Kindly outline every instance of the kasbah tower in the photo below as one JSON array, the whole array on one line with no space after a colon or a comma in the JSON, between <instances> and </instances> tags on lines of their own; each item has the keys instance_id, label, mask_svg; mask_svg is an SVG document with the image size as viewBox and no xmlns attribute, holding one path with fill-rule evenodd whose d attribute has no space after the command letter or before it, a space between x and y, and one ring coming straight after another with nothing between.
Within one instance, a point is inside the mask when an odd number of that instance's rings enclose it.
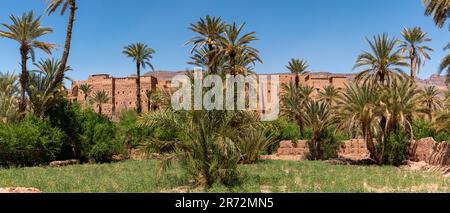
<instances>
[{"instance_id":1,"label":"kasbah tower","mask_svg":"<svg viewBox=\"0 0 450 213\"><path fill-rule=\"evenodd\" d=\"M98 91L104 90L107 94L109 98L108 103L102 106L104 114L111 118L116 119L122 111L136 108L136 76L119 78L111 76L107 74L96 74L89 76L87 80L73 81L71 88L68 92L70 100L85 104L89 99L85 100L85 94L79 89L80 85L86 84L91 86L92 90L91 95ZM342 91L346 88L346 84L353 80L355 76L354 74L336 74L325 72L311 72L305 75L300 75L300 84L304 86L309 86L314 88L313 97L317 97L318 93L323 90L326 86L331 85L337 89ZM172 72L157 71L145 74L141 78L141 87L142 107L143 113L148 111L146 92L149 90L171 90L171 79L176 75L184 74L186 71ZM440 90L444 91L446 88L445 77L441 76L433 75L428 79L422 80L418 79L417 83L420 89L426 86L435 86ZM269 78L273 75L279 75L280 90L282 84L294 81L295 74L279 73L281 74L260 74L265 75ZM270 88L265 100L270 101ZM93 107L95 111L98 108Z\"/></svg>"}]
</instances>

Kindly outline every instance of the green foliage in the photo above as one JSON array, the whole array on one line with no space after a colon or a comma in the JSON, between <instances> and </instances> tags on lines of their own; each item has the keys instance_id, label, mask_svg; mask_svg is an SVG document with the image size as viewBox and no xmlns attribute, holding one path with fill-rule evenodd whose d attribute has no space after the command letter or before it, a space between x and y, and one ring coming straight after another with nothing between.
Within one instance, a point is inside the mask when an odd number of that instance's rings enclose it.
<instances>
[{"instance_id":1,"label":"green foliage","mask_svg":"<svg viewBox=\"0 0 450 213\"><path fill-rule=\"evenodd\" d=\"M240 162L244 164L252 164L256 162L259 158L260 152L267 150L268 147L275 143L274 137L270 135L267 131L261 128L254 129L253 127L249 129L245 130L245 134L237 140L237 146L240 152L241 158Z\"/></svg>"},{"instance_id":2,"label":"green foliage","mask_svg":"<svg viewBox=\"0 0 450 213\"><path fill-rule=\"evenodd\" d=\"M335 158L338 157L338 152L342 141L352 139L349 136L336 130L334 126L328 128L324 133L322 141L322 147L321 145L323 155L322 158L326 160L327 159Z\"/></svg>"},{"instance_id":3,"label":"green foliage","mask_svg":"<svg viewBox=\"0 0 450 213\"><path fill-rule=\"evenodd\" d=\"M85 160L92 158L99 162L110 162L113 155L117 154L121 154L125 153L125 149L122 143L116 138L117 134L116 135L117 129L113 122L106 117L96 113L91 109L86 109L81 111L80 117L81 129L81 135L80 135L82 143L81 154L82 158Z\"/></svg>"},{"instance_id":4,"label":"green foliage","mask_svg":"<svg viewBox=\"0 0 450 213\"><path fill-rule=\"evenodd\" d=\"M29 116L20 122L8 125L4 124L0 124L0 165L7 166L33 166L43 164L55 160L60 153L64 138L64 133L57 128L52 127L49 121L40 119L33 116Z\"/></svg>"},{"instance_id":5,"label":"green foliage","mask_svg":"<svg viewBox=\"0 0 450 213\"><path fill-rule=\"evenodd\" d=\"M444 141L448 141L450 140L450 136L447 132L443 131L437 132L436 130L430 122L426 120L420 119L416 119L418 120L414 120L413 125L414 139L419 140L425 138L430 137L434 138L435 141L440 142Z\"/></svg>"},{"instance_id":6,"label":"green foliage","mask_svg":"<svg viewBox=\"0 0 450 213\"><path fill-rule=\"evenodd\" d=\"M410 145L410 141L408 137L408 134L406 133L402 130L398 130L396 131L392 131L388 136L385 142L385 149L383 157L385 165L386 164L398 166L402 164L402 162L408 159L408 152Z\"/></svg>"},{"instance_id":7,"label":"green foliage","mask_svg":"<svg viewBox=\"0 0 450 213\"><path fill-rule=\"evenodd\" d=\"M214 111L185 111L173 112L168 110L166 111L156 111L144 114L140 122L141 126L153 129L156 127L162 127L175 130L179 133L176 139L176 150L170 159L169 157L163 165L162 170L171 165L174 159L179 163L196 184L209 188L215 183L220 183L229 186L235 185L239 179L239 174L237 170L237 166L241 156L238 148L235 143L240 131L252 121L251 116L242 112Z\"/></svg>"},{"instance_id":8,"label":"green foliage","mask_svg":"<svg viewBox=\"0 0 450 213\"><path fill-rule=\"evenodd\" d=\"M436 136L436 132L431 123L426 120L420 119L416 119L413 123L413 128L414 138L417 140L424 138L430 137L434 137Z\"/></svg>"},{"instance_id":9,"label":"green foliage","mask_svg":"<svg viewBox=\"0 0 450 213\"><path fill-rule=\"evenodd\" d=\"M51 124L54 128L58 128L62 130L65 134L64 142L59 155L58 154L58 159L62 160L71 159L79 159L81 156L82 142L80 136L82 134L81 121L80 117L82 113L80 105L76 103L72 104L64 99L55 104L51 108L47 110L45 117L48 118Z\"/></svg>"},{"instance_id":10,"label":"green foliage","mask_svg":"<svg viewBox=\"0 0 450 213\"><path fill-rule=\"evenodd\" d=\"M126 110L128 111L123 111L120 116L120 120L117 124L118 130L118 137L122 142L122 143L128 145L126 146L136 147L143 143L149 136L151 133L151 131L145 128L140 128L137 124L137 123L139 116L135 110Z\"/></svg>"}]
</instances>

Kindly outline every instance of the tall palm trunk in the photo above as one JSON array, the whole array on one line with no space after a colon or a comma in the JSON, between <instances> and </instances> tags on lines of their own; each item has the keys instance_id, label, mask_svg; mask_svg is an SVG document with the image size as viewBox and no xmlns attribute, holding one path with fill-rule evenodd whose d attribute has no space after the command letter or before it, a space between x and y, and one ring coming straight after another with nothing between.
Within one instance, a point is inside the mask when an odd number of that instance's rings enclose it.
<instances>
[{"instance_id":1,"label":"tall palm trunk","mask_svg":"<svg viewBox=\"0 0 450 213\"><path fill-rule=\"evenodd\" d=\"M211 54L212 53L213 53L215 49L213 45L212 44L208 44L209 53L208 56L208 62L209 72L212 74L217 74L216 65L215 60L214 62L215 55Z\"/></svg>"},{"instance_id":2,"label":"tall palm trunk","mask_svg":"<svg viewBox=\"0 0 450 213\"><path fill-rule=\"evenodd\" d=\"M141 85L140 72L141 62L138 61L137 64L137 70L136 87L136 109L138 114L140 114L142 113L141 96Z\"/></svg>"},{"instance_id":3,"label":"tall palm trunk","mask_svg":"<svg viewBox=\"0 0 450 213\"><path fill-rule=\"evenodd\" d=\"M98 110L100 115L102 115L102 105L100 104L98 104Z\"/></svg>"},{"instance_id":4,"label":"tall palm trunk","mask_svg":"<svg viewBox=\"0 0 450 213\"><path fill-rule=\"evenodd\" d=\"M434 120L433 119L432 111L432 107L430 103L427 103L427 109L428 107L427 113L430 121Z\"/></svg>"},{"instance_id":5,"label":"tall palm trunk","mask_svg":"<svg viewBox=\"0 0 450 213\"><path fill-rule=\"evenodd\" d=\"M411 70L410 77L413 83L414 82L415 82L417 71L417 59L415 49L414 47L411 47L410 63L412 64L410 64Z\"/></svg>"},{"instance_id":6,"label":"tall palm trunk","mask_svg":"<svg viewBox=\"0 0 450 213\"><path fill-rule=\"evenodd\" d=\"M298 74L296 74L295 79L295 84L298 89L300 83L300 79Z\"/></svg>"},{"instance_id":7,"label":"tall palm trunk","mask_svg":"<svg viewBox=\"0 0 450 213\"><path fill-rule=\"evenodd\" d=\"M55 81L53 82L55 85L60 83L63 81L64 77L64 72L66 68L69 56L71 45L71 43L73 28L75 13L77 9L76 4L76 0L72 0L70 4L70 9L69 20L67 28L65 44L64 51L62 56L61 63L60 67L59 67L55 77Z\"/></svg>"},{"instance_id":8,"label":"tall palm trunk","mask_svg":"<svg viewBox=\"0 0 450 213\"><path fill-rule=\"evenodd\" d=\"M231 74L234 78L237 75L235 67L236 63L236 53L232 52L229 54L230 60L230 64Z\"/></svg>"},{"instance_id":9,"label":"tall palm trunk","mask_svg":"<svg viewBox=\"0 0 450 213\"><path fill-rule=\"evenodd\" d=\"M22 45L20 48L21 58L21 67L22 69L19 81L20 81L21 91L21 97L19 103L19 113L23 113L26 109L26 90L29 78L27 70L27 57L29 50L29 49L26 45Z\"/></svg>"},{"instance_id":10,"label":"tall palm trunk","mask_svg":"<svg viewBox=\"0 0 450 213\"><path fill-rule=\"evenodd\" d=\"M365 126L364 128L363 126L363 132L364 138L366 142L367 149L369 150L370 154L370 158L374 160L378 160L378 158L375 145L374 145L371 133L370 128L369 126Z\"/></svg>"}]
</instances>

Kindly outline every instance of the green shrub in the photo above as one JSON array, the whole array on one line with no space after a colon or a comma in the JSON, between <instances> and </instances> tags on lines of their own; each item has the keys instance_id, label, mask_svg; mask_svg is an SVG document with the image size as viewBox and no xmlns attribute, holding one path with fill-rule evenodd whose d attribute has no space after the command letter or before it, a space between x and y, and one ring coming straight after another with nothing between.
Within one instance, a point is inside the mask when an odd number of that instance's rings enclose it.
<instances>
[{"instance_id":1,"label":"green shrub","mask_svg":"<svg viewBox=\"0 0 450 213\"><path fill-rule=\"evenodd\" d=\"M126 153L125 148L121 141L117 139L117 129L114 123L106 117L95 112L91 109L85 109L80 112L81 130L82 128L81 139L82 140L81 155L83 160L87 160L92 158L99 162L110 162L113 155L118 154L122 154Z\"/></svg>"},{"instance_id":2,"label":"green shrub","mask_svg":"<svg viewBox=\"0 0 450 213\"><path fill-rule=\"evenodd\" d=\"M397 131L392 131L388 136L385 141L385 149L384 153L383 158L385 164L398 166L402 164L402 162L408 159L409 149L410 145L410 141L408 135L402 130L395 130ZM379 150L381 149L379 146Z\"/></svg>"},{"instance_id":3,"label":"green shrub","mask_svg":"<svg viewBox=\"0 0 450 213\"><path fill-rule=\"evenodd\" d=\"M323 156L322 156L324 160L338 157L338 153L340 146L341 145L343 141L348 140L351 138L347 135L337 131L336 132L334 127L330 127L325 131L323 140L322 141L322 147L321 145L322 150Z\"/></svg>"},{"instance_id":4,"label":"green shrub","mask_svg":"<svg viewBox=\"0 0 450 213\"><path fill-rule=\"evenodd\" d=\"M414 138L417 140L421 140L419 139L430 137L434 137L436 136L436 132L431 123L425 120L421 119L418 119L413 121L413 128Z\"/></svg>"},{"instance_id":5,"label":"green shrub","mask_svg":"<svg viewBox=\"0 0 450 213\"><path fill-rule=\"evenodd\" d=\"M118 134L118 139L122 141L122 143L127 145L128 146L132 147L136 147L140 145L147 140L150 136L152 132L152 131L147 128L140 128L137 124L137 123L139 116L135 110L126 110L128 111L123 111L120 116L120 120L117 124L118 130L119 136Z\"/></svg>"},{"instance_id":6,"label":"green shrub","mask_svg":"<svg viewBox=\"0 0 450 213\"><path fill-rule=\"evenodd\" d=\"M35 116L28 116L22 121L9 125L0 125L0 149L1 151L0 164L4 166L33 166L48 163L57 159L62 147L65 136L63 132L60 129L52 127L49 121L34 117Z\"/></svg>"},{"instance_id":7,"label":"green shrub","mask_svg":"<svg viewBox=\"0 0 450 213\"><path fill-rule=\"evenodd\" d=\"M58 159L62 160L73 159L80 159L81 155L82 143L80 136L82 134L81 121L80 115L82 114L80 104L76 103L71 103L66 100L63 100L58 103L54 104L50 109L48 109L45 116L49 119L50 122L53 127L61 129L65 133L65 137L64 142L59 155Z\"/></svg>"},{"instance_id":8,"label":"green shrub","mask_svg":"<svg viewBox=\"0 0 450 213\"><path fill-rule=\"evenodd\" d=\"M268 130L269 128L271 132L276 139L280 141L283 140L296 140L300 139L300 135L299 126L294 122L290 121L284 117L280 117L280 118L274 121L268 122L265 123Z\"/></svg>"}]
</instances>

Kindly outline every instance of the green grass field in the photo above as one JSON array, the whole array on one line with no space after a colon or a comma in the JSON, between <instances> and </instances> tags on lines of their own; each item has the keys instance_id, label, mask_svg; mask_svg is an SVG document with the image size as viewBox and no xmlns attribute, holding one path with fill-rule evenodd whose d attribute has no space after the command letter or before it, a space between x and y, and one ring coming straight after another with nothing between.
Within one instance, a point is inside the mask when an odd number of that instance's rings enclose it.
<instances>
[{"instance_id":1,"label":"green grass field","mask_svg":"<svg viewBox=\"0 0 450 213\"><path fill-rule=\"evenodd\" d=\"M0 187L34 187L46 192L177 192L450 192L450 179L434 173L408 171L393 167L365 166L346 166L332 165L322 162L303 161L299 162L277 161L262 161L254 165L242 165L239 169L242 174L242 182L237 186L230 188L218 185L209 190L189 186L189 180L179 167L172 168L165 174L157 177L158 161L148 161L129 161L111 164L91 165L80 165L61 168L46 168L42 167L9 169L0 169Z\"/></svg>"}]
</instances>

